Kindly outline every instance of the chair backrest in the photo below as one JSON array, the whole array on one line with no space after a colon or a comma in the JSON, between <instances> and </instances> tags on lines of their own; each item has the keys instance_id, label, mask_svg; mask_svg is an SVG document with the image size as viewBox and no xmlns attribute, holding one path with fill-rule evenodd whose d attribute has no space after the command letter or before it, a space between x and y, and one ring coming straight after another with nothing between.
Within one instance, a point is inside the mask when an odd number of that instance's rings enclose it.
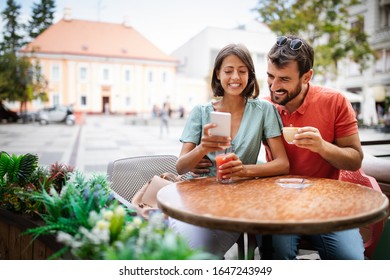
<instances>
[{"instance_id":1,"label":"chair backrest","mask_svg":"<svg viewBox=\"0 0 390 280\"><path fill-rule=\"evenodd\" d=\"M133 197L138 190L155 175L161 175L162 173L169 172L177 175L176 166L177 157L173 155L153 155L149 156L142 156L119 159L109 163L107 169L107 173L111 188L115 193L128 202L130 202Z\"/></svg>"},{"instance_id":2,"label":"chair backrest","mask_svg":"<svg viewBox=\"0 0 390 280\"><path fill-rule=\"evenodd\" d=\"M361 227L360 229L364 242L365 252L365 256L369 258L373 256L375 250L382 234L384 226L384 220L383 220L365 227ZM362 185L362 186L366 186L375 190L382 193L381 189L378 184L375 178L370 176L366 175L362 169L355 171L341 170L340 173L339 180L350 182Z\"/></svg>"}]
</instances>

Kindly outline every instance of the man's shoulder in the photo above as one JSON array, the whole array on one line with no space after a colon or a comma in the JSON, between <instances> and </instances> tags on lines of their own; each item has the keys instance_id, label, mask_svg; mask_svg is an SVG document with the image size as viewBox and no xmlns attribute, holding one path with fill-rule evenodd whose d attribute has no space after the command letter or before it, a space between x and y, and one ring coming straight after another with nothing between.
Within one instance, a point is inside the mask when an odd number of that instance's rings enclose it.
<instances>
[{"instance_id":1,"label":"man's shoulder","mask_svg":"<svg viewBox=\"0 0 390 280\"><path fill-rule=\"evenodd\" d=\"M342 101L346 100L346 97L339 90L332 88L319 85L310 85L309 93L310 92L312 97L317 100L327 100Z\"/></svg>"},{"instance_id":2,"label":"man's shoulder","mask_svg":"<svg viewBox=\"0 0 390 280\"><path fill-rule=\"evenodd\" d=\"M343 96L340 90L338 90L334 88L324 86L320 85L312 85L311 83L310 88L310 90L316 94L328 96L332 97L340 95Z\"/></svg>"}]
</instances>

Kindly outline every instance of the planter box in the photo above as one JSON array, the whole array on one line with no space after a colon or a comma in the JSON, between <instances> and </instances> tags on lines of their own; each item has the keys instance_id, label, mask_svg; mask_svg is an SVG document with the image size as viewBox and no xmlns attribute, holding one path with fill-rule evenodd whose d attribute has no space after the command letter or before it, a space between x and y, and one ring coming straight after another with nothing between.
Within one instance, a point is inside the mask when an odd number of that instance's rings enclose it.
<instances>
[{"instance_id":1,"label":"planter box","mask_svg":"<svg viewBox=\"0 0 390 280\"><path fill-rule=\"evenodd\" d=\"M36 227L39 225L39 221L35 220L28 216L17 214L7 210L0 209L0 260L45 260L51 257L56 252L64 246L57 242L54 236L50 235L42 236L34 240L31 235L22 235L27 229Z\"/></svg>"}]
</instances>

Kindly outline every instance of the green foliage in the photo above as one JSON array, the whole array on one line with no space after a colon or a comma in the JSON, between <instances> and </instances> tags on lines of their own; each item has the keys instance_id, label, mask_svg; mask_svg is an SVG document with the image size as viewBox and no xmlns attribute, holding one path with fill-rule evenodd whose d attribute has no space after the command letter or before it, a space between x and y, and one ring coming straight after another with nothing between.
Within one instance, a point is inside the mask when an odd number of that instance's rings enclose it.
<instances>
[{"instance_id":1,"label":"green foliage","mask_svg":"<svg viewBox=\"0 0 390 280\"><path fill-rule=\"evenodd\" d=\"M165 223L164 217L160 212L152 215L150 221L145 221L140 218L127 215L123 207L114 203L108 208L103 209L99 212L90 212L89 223L87 226L81 226L76 234L69 234L60 230L58 236L58 240L70 247L72 255L78 259L111 260L160 260L215 259L215 257L207 253L189 248L185 240L168 229Z\"/></svg>"},{"instance_id":2,"label":"green foliage","mask_svg":"<svg viewBox=\"0 0 390 280\"><path fill-rule=\"evenodd\" d=\"M57 238L69 249L73 257L80 259L92 259L96 260L103 259L211 259L215 257L200 251L190 249L184 240L169 230L165 224L163 216L157 214L148 222L134 216L134 211L126 210L114 199L108 184L106 176L96 175L87 180L80 172L75 172L72 177L68 180L59 194L53 187L49 192L43 191L39 193L33 194L34 199L41 202L45 207L46 213L41 216L44 222L43 226L27 230L25 234L32 234L36 237L45 234L57 234ZM66 253L65 249L60 253Z\"/></svg>"},{"instance_id":3,"label":"green foliage","mask_svg":"<svg viewBox=\"0 0 390 280\"><path fill-rule=\"evenodd\" d=\"M133 221L129 222L123 227L118 239L109 246L103 255L103 259L118 260L134 259L145 260L187 260L214 259L216 257L198 250L190 250L184 239L167 229L164 223L164 218L162 214L157 213L152 215L148 223L137 218L134 218Z\"/></svg>"},{"instance_id":4,"label":"green foliage","mask_svg":"<svg viewBox=\"0 0 390 280\"><path fill-rule=\"evenodd\" d=\"M88 181L81 172L75 171L61 190L57 191L55 187L51 187L49 191L44 189L39 192L35 192L30 195L35 201L38 201L44 205L45 211L40 214L42 219L45 221L45 226L32 229L27 232L34 233L37 235L50 233L57 230L61 230L73 234L77 232L80 226L86 227L88 224L88 217L90 212L100 212L101 209L113 203L113 197L107 183L100 185L99 182L106 179L105 175L96 175Z\"/></svg>"},{"instance_id":5,"label":"green foliage","mask_svg":"<svg viewBox=\"0 0 390 280\"><path fill-rule=\"evenodd\" d=\"M22 31L23 25L19 23L19 18L21 6L17 4L15 0L7 0L6 8L1 13L4 23L3 40L0 44L0 55L7 52L10 52L15 54L18 49L24 44L23 39Z\"/></svg>"},{"instance_id":6,"label":"green foliage","mask_svg":"<svg viewBox=\"0 0 390 280\"><path fill-rule=\"evenodd\" d=\"M390 106L390 97L389 95L385 97L384 104L384 111L386 115L389 111L390 112L389 110Z\"/></svg>"},{"instance_id":7,"label":"green foliage","mask_svg":"<svg viewBox=\"0 0 390 280\"><path fill-rule=\"evenodd\" d=\"M3 150L0 154L0 178L2 182L0 186L7 184L15 184L24 185L29 179L33 173L36 169L38 164L38 156L31 154L20 155L20 156L14 154L10 155Z\"/></svg>"},{"instance_id":8,"label":"green foliage","mask_svg":"<svg viewBox=\"0 0 390 280\"><path fill-rule=\"evenodd\" d=\"M40 213L44 213L45 210L40 202L31 197L31 193L40 192L54 188L61 191L65 181L69 178L71 172L73 172L73 168L62 164L55 163L48 168L38 167L38 156L32 154L16 155L10 155L4 151L0 153L0 207L19 213L27 214L32 216L36 216Z\"/></svg>"},{"instance_id":9,"label":"green foliage","mask_svg":"<svg viewBox=\"0 0 390 280\"><path fill-rule=\"evenodd\" d=\"M33 3L32 16L27 27L29 34L31 38L35 38L48 28L53 22L55 9L55 0L42 0L38 3Z\"/></svg>"},{"instance_id":10,"label":"green foliage","mask_svg":"<svg viewBox=\"0 0 390 280\"><path fill-rule=\"evenodd\" d=\"M6 209L19 213L27 214L39 217L42 222L36 227L27 230L22 234L32 234L35 239L42 235L52 234L57 235L58 241L65 245L51 257L57 259L70 252L73 258L93 260L107 259L134 259L138 260L147 259L161 260L166 259L176 260L187 259L214 259L215 257L207 253L191 249L183 239L168 228L164 216L160 212L152 215L151 220L147 221L135 216L136 211L123 208L114 197L105 174L96 174L87 179L81 172L62 164L55 163L46 168L37 166L38 159L36 155L27 154L18 156L0 152L0 208Z\"/></svg>"},{"instance_id":11,"label":"green foliage","mask_svg":"<svg viewBox=\"0 0 390 280\"><path fill-rule=\"evenodd\" d=\"M347 58L359 64L362 71L367 68L369 61L376 56L367 41L367 36L363 29L363 19L359 17L351 28L348 21L349 17L348 8L362 2L358 0L291 0L287 1L283 0L259 0L255 9L259 12L260 20L268 25L272 31L278 35L289 34L294 34L299 35L306 39L315 49L315 58L316 72L320 73L335 72L338 63L342 58Z\"/></svg>"},{"instance_id":12,"label":"green foliage","mask_svg":"<svg viewBox=\"0 0 390 280\"><path fill-rule=\"evenodd\" d=\"M13 53L8 52L0 56L0 100L5 99L9 101L21 101L22 103L26 103L36 99L47 100L47 92L46 94L47 85L46 81L41 73L39 63L32 64L29 58L25 57L20 57Z\"/></svg>"},{"instance_id":13,"label":"green foliage","mask_svg":"<svg viewBox=\"0 0 390 280\"><path fill-rule=\"evenodd\" d=\"M35 4L43 9L32 10L41 17L48 17L41 23L42 18L38 19L33 19L34 23L25 27L19 20L20 10L21 6L16 4L15 0L7 0L7 6L1 13L4 23L3 40L0 44L0 100L17 101L21 101L21 108L24 108L26 103L36 99L47 100L47 83L44 77L42 76L39 62L33 54L31 58L20 56L17 53L24 44L29 43L23 39L27 37L22 34L27 33L29 28L33 28L33 33L40 35L36 32L41 32L52 23L53 10L55 5L52 0L44 0L39 4Z\"/></svg>"}]
</instances>

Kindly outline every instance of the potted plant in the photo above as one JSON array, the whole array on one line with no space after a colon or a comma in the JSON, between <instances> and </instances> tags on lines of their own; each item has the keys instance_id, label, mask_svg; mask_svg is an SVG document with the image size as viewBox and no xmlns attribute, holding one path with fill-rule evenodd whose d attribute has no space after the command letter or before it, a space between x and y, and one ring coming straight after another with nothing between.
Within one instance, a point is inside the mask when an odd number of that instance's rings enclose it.
<instances>
[{"instance_id":1,"label":"potted plant","mask_svg":"<svg viewBox=\"0 0 390 280\"><path fill-rule=\"evenodd\" d=\"M147 221L135 216L134 210L129 210L121 205L113 197L106 175L96 174L88 179L80 172L70 167L56 163L52 165L47 169L37 166L38 158L30 154L19 156L12 155L2 152L0 156L0 208L7 212L32 218L36 222L23 227L17 232L20 238L29 237L30 244L49 236L52 242L57 244L49 249L50 255L41 253L41 258L104 259L214 259L214 256L198 250L192 250L182 238L170 231L162 213L156 213ZM0 259L2 255L7 251L0 248ZM16 255L11 254L11 258L17 259ZM3 237L0 231L0 244Z\"/></svg>"},{"instance_id":2,"label":"potted plant","mask_svg":"<svg viewBox=\"0 0 390 280\"><path fill-rule=\"evenodd\" d=\"M22 155L10 155L3 151L0 154L0 259L46 259L63 246L55 240L55 237L51 235L42 236L34 240L31 236L22 234L26 229L43 224L39 214L45 210L41 203L31 198L30 194L52 187L57 189L61 188L73 168L65 165L56 163L47 168L38 166L38 156L29 153Z\"/></svg>"},{"instance_id":3,"label":"potted plant","mask_svg":"<svg viewBox=\"0 0 390 280\"><path fill-rule=\"evenodd\" d=\"M127 210L114 199L105 176L101 175L96 175L87 180L82 173L76 171L66 183L59 193L53 188L49 192L43 191L33 197L45 206L47 213L43 215L44 225L26 231L37 236L44 234L57 234L57 240L65 245L64 249L60 253L69 250L74 258L81 259L209 259L214 257L200 251L190 249L184 240L169 230L166 225L162 213L156 213L147 221L135 216L134 210Z\"/></svg>"}]
</instances>

